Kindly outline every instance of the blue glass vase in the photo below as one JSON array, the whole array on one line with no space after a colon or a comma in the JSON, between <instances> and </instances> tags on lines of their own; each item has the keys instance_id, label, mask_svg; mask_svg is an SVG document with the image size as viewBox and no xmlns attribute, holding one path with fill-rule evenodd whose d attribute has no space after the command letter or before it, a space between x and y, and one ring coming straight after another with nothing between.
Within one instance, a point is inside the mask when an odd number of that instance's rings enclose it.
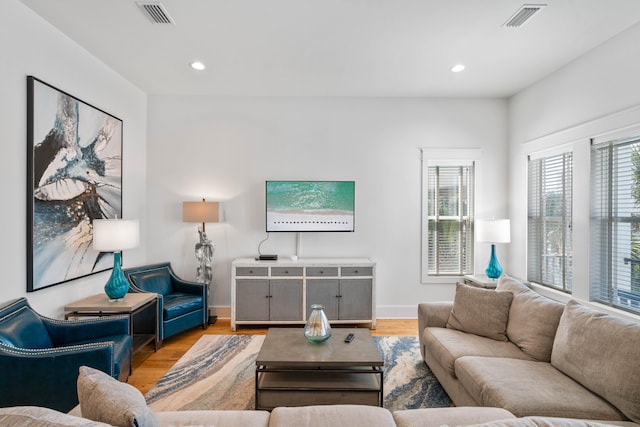
<instances>
[{"instance_id":1,"label":"blue glass vase","mask_svg":"<svg viewBox=\"0 0 640 427\"><path fill-rule=\"evenodd\" d=\"M488 266L485 270L487 277L491 279L496 279L500 277L503 271L503 270L499 263L495 253L495 244L491 244L491 254Z\"/></svg>"},{"instance_id":2,"label":"blue glass vase","mask_svg":"<svg viewBox=\"0 0 640 427\"><path fill-rule=\"evenodd\" d=\"M114 301L123 299L129 288L129 284L124 275L121 268L121 252L113 252L114 260L114 266L110 277L104 288L106 294L110 300Z\"/></svg>"}]
</instances>

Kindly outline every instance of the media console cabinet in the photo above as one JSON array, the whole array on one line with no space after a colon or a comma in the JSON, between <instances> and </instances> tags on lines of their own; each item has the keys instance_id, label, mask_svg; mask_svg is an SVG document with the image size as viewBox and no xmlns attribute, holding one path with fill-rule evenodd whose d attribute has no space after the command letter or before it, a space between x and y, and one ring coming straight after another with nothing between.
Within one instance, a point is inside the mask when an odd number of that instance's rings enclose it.
<instances>
[{"instance_id":1,"label":"media console cabinet","mask_svg":"<svg viewBox=\"0 0 640 427\"><path fill-rule=\"evenodd\" d=\"M276 261L258 261L252 258L240 258L232 261L231 318L231 328L234 332L238 325L304 324L311 311L311 304L322 304L325 308L325 313L331 324L370 324L371 330L376 328L375 307L375 263L366 258L302 258L295 261L288 259L280 259Z\"/></svg>"}]
</instances>

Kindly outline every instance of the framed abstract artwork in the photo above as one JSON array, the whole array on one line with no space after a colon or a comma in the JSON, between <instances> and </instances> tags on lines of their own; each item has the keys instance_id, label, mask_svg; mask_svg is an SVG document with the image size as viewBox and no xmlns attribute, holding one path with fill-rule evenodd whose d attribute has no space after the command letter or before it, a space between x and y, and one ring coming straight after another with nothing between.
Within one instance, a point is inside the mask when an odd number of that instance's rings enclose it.
<instances>
[{"instance_id":1,"label":"framed abstract artwork","mask_svg":"<svg viewBox=\"0 0 640 427\"><path fill-rule=\"evenodd\" d=\"M32 76L27 76L27 291L32 292L112 268L114 255L95 251L92 247L92 225L94 219L122 218L122 158L123 124L121 120Z\"/></svg>"}]
</instances>

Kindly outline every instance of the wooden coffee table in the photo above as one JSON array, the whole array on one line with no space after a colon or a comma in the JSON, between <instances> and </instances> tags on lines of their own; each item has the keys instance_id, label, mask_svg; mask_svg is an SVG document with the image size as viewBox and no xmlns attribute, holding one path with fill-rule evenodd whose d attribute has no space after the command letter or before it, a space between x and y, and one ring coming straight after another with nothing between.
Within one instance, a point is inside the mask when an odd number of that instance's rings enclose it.
<instances>
[{"instance_id":1,"label":"wooden coffee table","mask_svg":"<svg viewBox=\"0 0 640 427\"><path fill-rule=\"evenodd\" d=\"M384 360L372 338L368 329L334 328L332 338L321 344L312 344L307 341L301 328L270 328L256 360L256 370L255 409L270 410L279 406L295 406L341 404L359 404L375 406L383 406L383 374ZM350 343L345 343L344 339L351 332L356 338Z\"/></svg>"}]
</instances>

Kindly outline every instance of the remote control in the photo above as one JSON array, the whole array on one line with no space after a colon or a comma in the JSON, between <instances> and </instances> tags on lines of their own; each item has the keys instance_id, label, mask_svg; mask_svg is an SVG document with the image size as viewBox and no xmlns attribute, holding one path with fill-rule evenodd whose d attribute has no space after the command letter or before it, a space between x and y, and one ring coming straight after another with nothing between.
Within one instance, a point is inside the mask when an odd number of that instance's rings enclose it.
<instances>
[{"instance_id":1,"label":"remote control","mask_svg":"<svg viewBox=\"0 0 640 427\"><path fill-rule=\"evenodd\" d=\"M354 340L355 336L353 333L349 333L346 337L344 341L347 343L351 343Z\"/></svg>"}]
</instances>

